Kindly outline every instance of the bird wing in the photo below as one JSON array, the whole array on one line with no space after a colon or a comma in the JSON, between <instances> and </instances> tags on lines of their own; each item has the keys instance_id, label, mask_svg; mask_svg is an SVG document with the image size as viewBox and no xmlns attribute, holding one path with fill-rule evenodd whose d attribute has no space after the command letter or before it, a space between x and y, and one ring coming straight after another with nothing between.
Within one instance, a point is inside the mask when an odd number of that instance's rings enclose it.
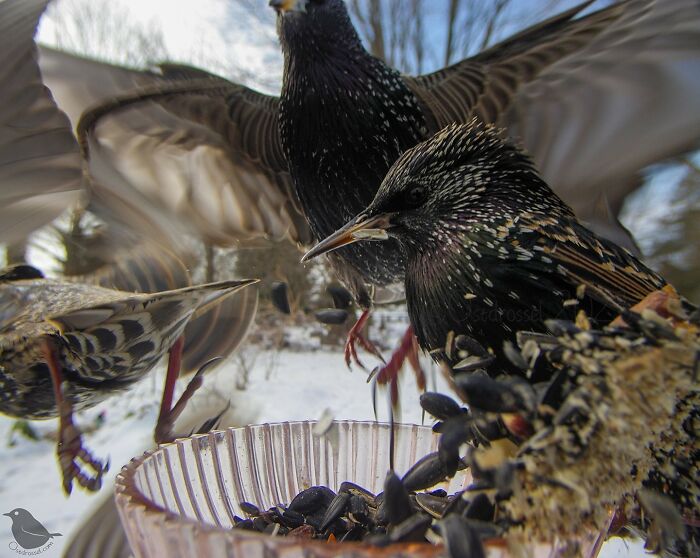
<instances>
[{"instance_id":1,"label":"bird wing","mask_svg":"<svg viewBox=\"0 0 700 558\"><path fill-rule=\"evenodd\" d=\"M79 280L122 290L139 292L172 290L192 284L185 265L192 266L191 257L181 248L180 227L172 225L177 221L142 194L116 171L96 157L91 166L112 179L109 187L98 184L93 176L83 180L84 161L73 131L81 114L90 105L117 95L125 95L136 87L145 88L165 77L92 62L41 48L42 65L51 78L53 93L46 87L37 62L39 55L33 37L38 21L49 0L7 0L0 3L0 174L0 241L10 244L21 241L34 230L53 220L66 208L74 205L83 189L90 183L91 195L90 206L109 223L108 243L98 252L104 264L95 275L85 269L73 272L82 274ZM240 344L254 318L257 306L257 290L244 288L212 307L210 311L192 318L187 325L182 368L184 372L197 370L214 356L227 356ZM274 214L283 210L275 208L276 184L271 180L256 194L261 200L258 212L271 212L264 234L276 235L286 225ZM22 304L6 296L0 303L0 328L11 323ZM191 79L208 77L205 73L171 65L166 71L171 74L179 72ZM59 97L70 118L56 106L53 95ZM253 120L243 117L235 121L255 127ZM255 183L244 176L243 183L254 189ZM274 199L270 202L264 188L270 188ZM143 237L160 243L143 243ZM177 257L167 248L178 250ZM256 144L251 138L242 142Z\"/></svg>"},{"instance_id":2,"label":"bird wing","mask_svg":"<svg viewBox=\"0 0 700 558\"><path fill-rule=\"evenodd\" d=\"M638 173L647 166L697 146L700 135L700 5L694 0L628 0L583 17L576 17L589 3L587 2L524 31L475 56L432 74L406 79L439 128L454 121L467 122L473 115L505 127L510 135L522 141L545 179L585 222L619 240L629 237L615 219L625 196L642 184ZM600 212L601 199L611 207L611 213Z\"/></svg>"},{"instance_id":3,"label":"bird wing","mask_svg":"<svg viewBox=\"0 0 700 558\"><path fill-rule=\"evenodd\" d=\"M521 220L520 226L533 231L536 239L528 248L534 256L533 261L548 268L550 273L555 269L574 290L583 284L586 288L586 294L604 304L614 301L615 311L634 305L650 293L662 288L666 283L660 276L648 268L626 250L594 234L573 218L567 219L561 217L553 218L541 216L531 220L526 217Z\"/></svg>"},{"instance_id":4,"label":"bird wing","mask_svg":"<svg viewBox=\"0 0 700 558\"><path fill-rule=\"evenodd\" d=\"M89 170L96 183L92 187L95 195L122 200L124 204L139 207L146 215L166 212L169 219L188 224L208 243L229 246L242 238L265 236L277 239L287 236L306 242L309 229L300 213L282 150L277 125L277 99L194 68L169 64L160 66L160 73L131 71L42 47L40 62L45 81L71 118L89 155Z\"/></svg>"},{"instance_id":5,"label":"bird wing","mask_svg":"<svg viewBox=\"0 0 700 558\"><path fill-rule=\"evenodd\" d=\"M9 289L0 289L0 333L7 327L12 325L18 315L20 315L26 303L20 292Z\"/></svg>"},{"instance_id":6,"label":"bird wing","mask_svg":"<svg viewBox=\"0 0 700 558\"><path fill-rule=\"evenodd\" d=\"M435 132L454 122L468 122L475 116L486 122L495 122L511 103L516 92L522 85L534 79L549 65L579 48L581 43L598 33L602 25L607 23L608 17L600 17L584 26L580 24L574 25L574 17L592 2L588 1L548 20L537 24L478 54L430 74L405 78L407 83L423 102L432 121L432 131Z\"/></svg>"},{"instance_id":7,"label":"bird wing","mask_svg":"<svg viewBox=\"0 0 700 558\"><path fill-rule=\"evenodd\" d=\"M542 175L576 211L580 218L596 223L594 206L603 195L614 214L618 213L625 196L641 184L639 174L645 167L697 147L700 139L700 4L695 0L640 0L619 4L620 16L580 49L546 68L537 79L525 84L518 92L509 110L503 116L499 124L507 126L511 134L520 138L533 157Z\"/></svg>"},{"instance_id":8,"label":"bird wing","mask_svg":"<svg viewBox=\"0 0 700 558\"><path fill-rule=\"evenodd\" d=\"M23 240L30 232L48 223L77 201L82 185L82 165L80 152L72 132L69 120L56 106L50 92L43 84L37 63L37 53L33 38L40 17L49 0L6 0L0 3L0 241L9 244Z\"/></svg>"}]
</instances>

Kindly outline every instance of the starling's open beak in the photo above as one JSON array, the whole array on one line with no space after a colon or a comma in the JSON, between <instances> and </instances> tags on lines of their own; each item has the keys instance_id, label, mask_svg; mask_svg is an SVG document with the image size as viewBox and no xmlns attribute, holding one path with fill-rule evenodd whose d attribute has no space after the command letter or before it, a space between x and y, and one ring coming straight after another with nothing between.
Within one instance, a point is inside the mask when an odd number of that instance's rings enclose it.
<instances>
[{"instance_id":1,"label":"starling's open beak","mask_svg":"<svg viewBox=\"0 0 700 558\"><path fill-rule=\"evenodd\" d=\"M294 11L305 11L305 7L306 3L305 0L270 0L269 5L278 12L282 13Z\"/></svg>"},{"instance_id":2,"label":"starling's open beak","mask_svg":"<svg viewBox=\"0 0 700 558\"><path fill-rule=\"evenodd\" d=\"M302 257L301 262L307 261L322 254L352 243L364 240L386 240L388 237L386 230L392 226L390 221L392 214L388 213L384 213L371 217L367 218L361 215L325 239L321 241Z\"/></svg>"}]
</instances>

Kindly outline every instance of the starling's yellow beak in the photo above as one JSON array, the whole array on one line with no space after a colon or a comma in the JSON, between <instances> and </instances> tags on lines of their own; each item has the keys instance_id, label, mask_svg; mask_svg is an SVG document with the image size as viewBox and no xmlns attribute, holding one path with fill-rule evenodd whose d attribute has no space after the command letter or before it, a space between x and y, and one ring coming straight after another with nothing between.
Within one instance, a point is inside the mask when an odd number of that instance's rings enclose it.
<instances>
[{"instance_id":1,"label":"starling's yellow beak","mask_svg":"<svg viewBox=\"0 0 700 558\"><path fill-rule=\"evenodd\" d=\"M368 218L361 215L325 239L321 241L302 257L301 262L307 261L322 254L352 243L364 240L385 240L389 238L386 230L392 226L390 220L392 213L384 213Z\"/></svg>"},{"instance_id":2,"label":"starling's yellow beak","mask_svg":"<svg viewBox=\"0 0 700 558\"><path fill-rule=\"evenodd\" d=\"M306 0L270 0L269 5L277 11L280 12L301 11L305 11Z\"/></svg>"}]
</instances>

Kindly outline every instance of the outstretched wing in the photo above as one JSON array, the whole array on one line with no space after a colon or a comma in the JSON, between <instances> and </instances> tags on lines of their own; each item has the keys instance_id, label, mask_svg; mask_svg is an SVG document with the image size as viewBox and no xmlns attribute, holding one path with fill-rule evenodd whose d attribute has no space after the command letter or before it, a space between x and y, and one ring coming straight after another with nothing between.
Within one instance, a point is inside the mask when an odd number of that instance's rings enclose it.
<instances>
[{"instance_id":1,"label":"outstretched wing","mask_svg":"<svg viewBox=\"0 0 700 558\"><path fill-rule=\"evenodd\" d=\"M621 241L627 234L614 219L625 196L640 185L639 172L647 166L697 146L700 135L700 5L694 0L628 0L583 17L577 17L591 2L584 3L461 62L429 75L405 79L433 117L435 130L454 121L467 122L473 115L505 127L510 135L522 141L544 178L578 215L607 236Z\"/></svg>"},{"instance_id":2,"label":"outstretched wing","mask_svg":"<svg viewBox=\"0 0 700 558\"><path fill-rule=\"evenodd\" d=\"M78 199L82 177L82 159L68 119L57 107L50 92L43 84L37 62L37 53L33 38L40 17L49 0L6 0L0 3L0 242L11 244L23 240L29 233L51 221Z\"/></svg>"},{"instance_id":3,"label":"outstretched wing","mask_svg":"<svg viewBox=\"0 0 700 558\"><path fill-rule=\"evenodd\" d=\"M558 193L573 205L580 217L586 219L595 214L594 206L603 195L615 214L619 211L625 196L641 183L637 175L647 166L697 147L700 142L700 4L695 0L637 0L619 5L620 16L592 40L570 56L562 59L542 72L539 78L523 86L500 123L508 127L511 134L520 137L534 158L543 176L558 188Z\"/></svg>"},{"instance_id":4,"label":"outstretched wing","mask_svg":"<svg viewBox=\"0 0 700 558\"><path fill-rule=\"evenodd\" d=\"M89 154L89 170L96 183L92 186L95 197L117 198L127 205L136 206L147 215L165 211L169 218L190 226L206 243L230 245L243 238L262 236L306 241L308 237L306 222L299 212L280 142L277 125L277 98L262 94L199 70L177 65L163 65L158 73L129 70L42 48L40 62L45 80L69 115L79 130Z\"/></svg>"},{"instance_id":5,"label":"outstretched wing","mask_svg":"<svg viewBox=\"0 0 700 558\"><path fill-rule=\"evenodd\" d=\"M425 106L434 132L454 122L467 122L475 116L486 122L495 123L511 104L518 90L525 84L535 79L542 71L553 63L574 52L599 32L616 14L599 13L595 19L586 18L585 25L573 18L592 2L588 1L576 7L527 29L477 55L427 75L404 78Z\"/></svg>"}]
</instances>

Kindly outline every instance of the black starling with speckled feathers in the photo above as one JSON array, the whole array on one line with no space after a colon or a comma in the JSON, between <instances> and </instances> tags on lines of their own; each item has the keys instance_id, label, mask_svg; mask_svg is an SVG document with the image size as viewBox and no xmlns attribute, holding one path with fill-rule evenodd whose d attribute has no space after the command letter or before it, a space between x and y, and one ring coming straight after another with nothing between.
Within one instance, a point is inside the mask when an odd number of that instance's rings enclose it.
<instances>
[{"instance_id":1,"label":"black starling with speckled feathers","mask_svg":"<svg viewBox=\"0 0 700 558\"><path fill-rule=\"evenodd\" d=\"M470 124L449 126L429 140L406 152L392 167L371 204L338 232L315 246L305 259L362 239L390 237L397 241L407 256L405 283L409 315L421 347L439 357L446 357L445 345L451 334L466 334L497 355L497 369L515 369L502 350L505 340L514 342L517 330L546 332L546 319L574 319L579 309L584 309L594 322L605 324L650 293L663 287L666 281L625 250L597 236L577 220L573 212L540 177L527 156L513 144L503 140L499 130L474 120Z\"/></svg>"},{"instance_id":2,"label":"black starling with speckled feathers","mask_svg":"<svg viewBox=\"0 0 700 558\"><path fill-rule=\"evenodd\" d=\"M280 139L303 212L316 239L327 237L370 202L387 171L403 152L439 130L441 122L463 121L472 115L491 123L501 115L518 86L518 79L508 82L504 76L496 76L498 64L508 57L508 47L491 54L430 75L415 78L403 75L366 51L342 0L295 0L270 3L279 9L278 32L284 56L284 79L279 106ZM371 293L365 285L386 287L403 282L404 252L394 240L377 246L353 245L329 256L332 268L353 292L362 308L371 307ZM548 26L537 26L525 32L519 53L523 55L546 37L559 45L551 62L566 54L573 46L564 42L564 37L592 37L620 15L613 11L603 12L587 18L587 22L571 20L583 6L556 17ZM538 60L536 64L542 70L548 64Z\"/></svg>"}]
</instances>

